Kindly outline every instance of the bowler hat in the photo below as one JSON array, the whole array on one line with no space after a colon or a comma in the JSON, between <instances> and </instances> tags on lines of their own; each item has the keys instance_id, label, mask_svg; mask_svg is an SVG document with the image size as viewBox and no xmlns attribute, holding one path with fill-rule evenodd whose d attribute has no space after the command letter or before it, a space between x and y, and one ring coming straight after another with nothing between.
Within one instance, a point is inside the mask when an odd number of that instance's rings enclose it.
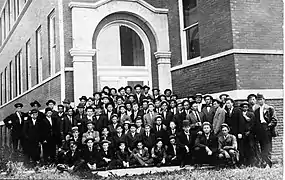
<instances>
[{"instance_id":1,"label":"bowler hat","mask_svg":"<svg viewBox=\"0 0 285 180\"><path fill-rule=\"evenodd\" d=\"M146 85L145 85L144 84L143 89L148 89L149 91L150 87Z\"/></svg>"},{"instance_id":2,"label":"bowler hat","mask_svg":"<svg viewBox=\"0 0 285 180\"><path fill-rule=\"evenodd\" d=\"M68 99L64 99L62 102L62 103L69 104L70 104L70 100Z\"/></svg>"},{"instance_id":3,"label":"bowler hat","mask_svg":"<svg viewBox=\"0 0 285 180\"><path fill-rule=\"evenodd\" d=\"M264 94L261 94L257 93L257 99L265 99L263 95Z\"/></svg>"},{"instance_id":4,"label":"bowler hat","mask_svg":"<svg viewBox=\"0 0 285 180\"><path fill-rule=\"evenodd\" d=\"M171 89L165 89L164 92L165 95L167 91L170 92L172 92Z\"/></svg>"},{"instance_id":5,"label":"bowler hat","mask_svg":"<svg viewBox=\"0 0 285 180\"><path fill-rule=\"evenodd\" d=\"M130 86L126 86L125 89L129 89L128 88L132 90L132 87Z\"/></svg>"},{"instance_id":6,"label":"bowler hat","mask_svg":"<svg viewBox=\"0 0 285 180\"><path fill-rule=\"evenodd\" d=\"M112 114L114 115L111 115L110 119L114 119L112 118L116 117L118 118L118 115L116 114Z\"/></svg>"},{"instance_id":7,"label":"bowler hat","mask_svg":"<svg viewBox=\"0 0 285 180\"><path fill-rule=\"evenodd\" d=\"M106 143L111 144L111 142L107 140L103 140L102 139L101 144L105 144Z\"/></svg>"},{"instance_id":8,"label":"bowler hat","mask_svg":"<svg viewBox=\"0 0 285 180\"><path fill-rule=\"evenodd\" d=\"M138 84L137 83L134 87L135 90L138 86L139 87L142 89L142 85Z\"/></svg>"},{"instance_id":9,"label":"bowler hat","mask_svg":"<svg viewBox=\"0 0 285 180\"><path fill-rule=\"evenodd\" d=\"M124 89L126 88L122 87L118 89L118 93L119 92L123 90L126 90Z\"/></svg>"},{"instance_id":10,"label":"bowler hat","mask_svg":"<svg viewBox=\"0 0 285 180\"><path fill-rule=\"evenodd\" d=\"M87 97L85 96L83 96L79 98L80 101L83 100L87 101Z\"/></svg>"},{"instance_id":11,"label":"bowler hat","mask_svg":"<svg viewBox=\"0 0 285 180\"><path fill-rule=\"evenodd\" d=\"M220 94L219 96L220 100L222 96L226 96L227 99L229 96L228 94L222 93L224 94Z\"/></svg>"},{"instance_id":12,"label":"bowler hat","mask_svg":"<svg viewBox=\"0 0 285 180\"><path fill-rule=\"evenodd\" d=\"M152 91L158 90L156 91L160 92L160 89L158 88L153 88Z\"/></svg>"},{"instance_id":13,"label":"bowler hat","mask_svg":"<svg viewBox=\"0 0 285 180\"><path fill-rule=\"evenodd\" d=\"M205 98L210 97L211 100L213 100L213 97L212 96L207 94L208 95L206 95L202 98L207 99Z\"/></svg>"},{"instance_id":14,"label":"bowler hat","mask_svg":"<svg viewBox=\"0 0 285 180\"><path fill-rule=\"evenodd\" d=\"M41 107L41 104L37 101L36 100L30 103L31 107L35 107L33 106L37 105L37 107Z\"/></svg>"},{"instance_id":15,"label":"bowler hat","mask_svg":"<svg viewBox=\"0 0 285 180\"><path fill-rule=\"evenodd\" d=\"M22 103L17 103L13 106L16 108L21 107L22 109L23 105Z\"/></svg>"},{"instance_id":16,"label":"bowler hat","mask_svg":"<svg viewBox=\"0 0 285 180\"><path fill-rule=\"evenodd\" d=\"M52 112L53 111L50 107L46 107L48 108L45 108L45 113L49 112L50 110Z\"/></svg>"},{"instance_id":17,"label":"bowler hat","mask_svg":"<svg viewBox=\"0 0 285 180\"><path fill-rule=\"evenodd\" d=\"M247 101L243 101L240 105L240 107L243 107L245 105L249 106L249 103Z\"/></svg>"},{"instance_id":18,"label":"bowler hat","mask_svg":"<svg viewBox=\"0 0 285 180\"><path fill-rule=\"evenodd\" d=\"M38 110L36 109L32 109L30 112L31 114L36 113L38 113Z\"/></svg>"},{"instance_id":19,"label":"bowler hat","mask_svg":"<svg viewBox=\"0 0 285 180\"><path fill-rule=\"evenodd\" d=\"M77 106L77 108L85 108L84 104L83 103L79 103Z\"/></svg>"},{"instance_id":20,"label":"bowler hat","mask_svg":"<svg viewBox=\"0 0 285 180\"><path fill-rule=\"evenodd\" d=\"M51 102L54 106L56 103L54 100L51 99L47 101L46 103L47 107Z\"/></svg>"}]
</instances>

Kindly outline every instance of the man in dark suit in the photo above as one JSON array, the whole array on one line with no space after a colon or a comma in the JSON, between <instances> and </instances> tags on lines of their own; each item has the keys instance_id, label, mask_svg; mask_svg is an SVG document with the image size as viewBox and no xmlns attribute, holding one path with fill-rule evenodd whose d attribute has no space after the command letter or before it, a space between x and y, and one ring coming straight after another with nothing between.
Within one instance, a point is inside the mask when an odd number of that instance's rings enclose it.
<instances>
[{"instance_id":1,"label":"man in dark suit","mask_svg":"<svg viewBox=\"0 0 285 180\"><path fill-rule=\"evenodd\" d=\"M202 164L207 163L212 164L216 163L218 152L218 139L214 134L212 131L211 126L212 125L208 122L204 122L202 125L202 127L203 133L200 135L198 135L195 141L195 146L193 154L193 158L195 162L195 163Z\"/></svg>"},{"instance_id":2,"label":"man in dark suit","mask_svg":"<svg viewBox=\"0 0 285 180\"><path fill-rule=\"evenodd\" d=\"M136 125L132 123L130 125L130 131L126 136L126 142L129 149L132 150L136 147L136 142L141 140L141 136L136 132Z\"/></svg>"},{"instance_id":3,"label":"man in dark suit","mask_svg":"<svg viewBox=\"0 0 285 180\"><path fill-rule=\"evenodd\" d=\"M46 102L46 106L51 108L53 111L53 112L52 116L55 117L57 116L57 112L58 111L54 110L54 105L55 107L56 103L54 100L51 99Z\"/></svg>"},{"instance_id":4,"label":"man in dark suit","mask_svg":"<svg viewBox=\"0 0 285 180\"><path fill-rule=\"evenodd\" d=\"M45 116L45 114L38 109L42 106L41 105L38 101L34 100L36 101L31 102L30 105L32 109L37 109L38 111L38 115L39 119L43 119Z\"/></svg>"},{"instance_id":5,"label":"man in dark suit","mask_svg":"<svg viewBox=\"0 0 285 180\"><path fill-rule=\"evenodd\" d=\"M167 144L169 142L166 129L165 125L162 124L162 118L159 114L155 119L155 123L153 127L153 131L155 135L156 139L159 138L161 138L163 143L163 144Z\"/></svg>"},{"instance_id":6,"label":"man in dark suit","mask_svg":"<svg viewBox=\"0 0 285 180\"><path fill-rule=\"evenodd\" d=\"M144 146L148 148L149 152L150 152L152 148L155 144L156 139L155 134L151 132L151 127L148 123L146 126L145 124L145 130L143 134L142 135L142 141Z\"/></svg>"},{"instance_id":7,"label":"man in dark suit","mask_svg":"<svg viewBox=\"0 0 285 180\"><path fill-rule=\"evenodd\" d=\"M81 135L85 132L86 132L85 130L87 125L86 124L87 122L83 120L85 120L84 115L85 117L84 112L84 104L80 103L79 103L77 107L77 109L78 113L74 116L74 125L78 127L79 132Z\"/></svg>"},{"instance_id":8,"label":"man in dark suit","mask_svg":"<svg viewBox=\"0 0 285 180\"><path fill-rule=\"evenodd\" d=\"M143 100L143 99L147 98L143 95L142 90L142 85L138 84L134 86L135 93L135 97L134 95L136 102L140 105L141 105Z\"/></svg>"},{"instance_id":9,"label":"man in dark suit","mask_svg":"<svg viewBox=\"0 0 285 180\"><path fill-rule=\"evenodd\" d=\"M209 95L205 95L204 97L205 103L206 103L202 109L202 112L205 116L205 121L210 122L210 124L213 124L213 120L215 113L215 109L212 104L213 103L212 100L213 102L213 97Z\"/></svg>"},{"instance_id":10,"label":"man in dark suit","mask_svg":"<svg viewBox=\"0 0 285 180\"><path fill-rule=\"evenodd\" d=\"M139 104L137 103L133 103L133 109L132 113L130 117L131 117L132 122L135 122L135 118L136 119L139 117L143 118L144 114L143 110L140 110L139 108Z\"/></svg>"},{"instance_id":11,"label":"man in dark suit","mask_svg":"<svg viewBox=\"0 0 285 180\"><path fill-rule=\"evenodd\" d=\"M177 126L177 129L182 130L182 124L183 120L185 120L183 116L185 115L183 114L182 116L183 110L183 105L182 103L178 103L177 106L177 113L173 116L173 120ZM186 116L185 117L186 119Z\"/></svg>"},{"instance_id":12,"label":"man in dark suit","mask_svg":"<svg viewBox=\"0 0 285 180\"><path fill-rule=\"evenodd\" d=\"M105 107L106 111L107 112L103 113L107 118L107 119L109 126L112 122L112 117L111 119L112 115L116 114L114 108L113 103L110 103L110 102L106 104Z\"/></svg>"},{"instance_id":13,"label":"man in dark suit","mask_svg":"<svg viewBox=\"0 0 285 180\"><path fill-rule=\"evenodd\" d=\"M163 124L167 127L169 127L170 120L171 121L173 120L173 116L174 116L172 112L168 109L169 105L170 104L166 101L162 101L161 104L161 112L160 114L163 118Z\"/></svg>"},{"instance_id":14,"label":"man in dark suit","mask_svg":"<svg viewBox=\"0 0 285 180\"><path fill-rule=\"evenodd\" d=\"M85 167L90 170L95 170L97 169L100 158L99 153L96 145L95 147L94 144L95 139L91 137L88 137L85 141L86 145L87 144L83 149L81 155L81 157L83 161L86 166Z\"/></svg>"},{"instance_id":15,"label":"man in dark suit","mask_svg":"<svg viewBox=\"0 0 285 180\"><path fill-rule=\"evenodd\" d=\"M256 123L254 126L254 129L259 145L260 143L262 160L264 161L263 166L264 168L267 164L270 168L272 165L271 157L272 147L272 137L276 137L275 126L276 128L277 122L277 118L276 113L274 109L274 107L270 106L265 103L265 99L263 95L261 94L257 94L257 100L260 107L255 111Z\"/></svg>"},{"instance_id":16,"label":"man in dark suit","mask_svg":"<svg viewBox=\"0 0 285 180\"><path fill-rule=\"evenodd\" d=\"M108 125L108 121L107 116L102 113L102 108L100 106L96 106L95 109L95 115L93 120L94 128L97 131L102 132L103 128L103 127L107 127Z\"/></svg>"},{"instance_id":17,"label":"man in dark suit","mask_svg":"<svg viewBox=\"0 0 285 180\"><path fill-rule=\"evenodd\" d=\"M28 118L27 114L22 112L23 104L21 103L16 103L14 106L16 109L15 113L13 113L4 119L4 122L7 128L10 129L11 129L11 135L13 147L14 152L17 152L19 149L18 145L20 144L23 149L23 150L25 154L25 145L23 137L23 129L24 121Z\"/></svg>"},{"instance_id":18,"label":"man in dark suit","mask_svg":"<svg viewBox=\"0 0 285 180\"><path fill-rule=\"evenodd\" d=\"M41 120L41 132L40 134L43 151L43 155L44 163L53 163L55 159L56 153L56 139L57 135L59 132L59 128L57 123L56 118L52 117L52 112L53 112L51 108L47 107L45 110L45 114L46 114L45 118Z\"/></svg>"},{"instance_id":19,"label":"man in dark suit","mask_svg":"<svg viewBox=\"0 0 285 180\"><path fill-rule=\"evenodd\" d=\"M184 167L186 163L187 164L190 164L192 161L192 150L194 146L195 138L194 140L193 136L190 131L190 124L189 120L184 120L183 123L183 131L179 133L177 137L178 141L178 143L181 147L185 147L183 149L181 167Z\"/></svg>"},{"instance_id":20,"label":"man in dark suit","mask_svg":"<svg viewBox=\"0 0 285 180\"><path fill-rule=\"evenodd\" d=\"M69 108L67 112L66 111L66 115L63 119L63 122L61 128L62 133L63 131L64 137L68 134L72 132L71 131L72 127L77 126L77 123L75 119L74 118L74 113L73 108Z\"/></svg>"},{"instance_id":21,"label":"man in dark suit","mask_svg":"<svg viewBox=\"0 0 285 180\"><path fill-rule=\"evenodd\" d=\"M100 143L102 143L102 148L99 152L98 155L99 157L98 168L103 168L110 169L114 168L114 167L116 163L115 159L114 158L114 152L113 150L109 148L110 142L108 140L104 140Z\"/></svg>"},{"instance_id":22,"label":"man in dark suit","mask_svg":"<svg viewBox=\"0 0 285 180\"><path fill-rule=\"evenodd\" d=\"M177 165L181 165L183 160L182 159L183 156L182 155L184 150L183 148L185 147L181 147L178 143L177 145L176 139L177 137L173 135L169 136L169 138L170 142L166 152L167 156L166 161L168 165L176 166Z\"/></svg>"},{"instance_id":23,"label":"man in dark suit","mask_svg":"<svg viewBox=\"0 0 285 180\"><path fill-rule=\"evenodd\" d=\"M122 125L119 124L118 126L117 124L116 131L117 132L112 135L113 140L111 141L115 144L113 145L115 148L116 151L118 146L119 148L119 143L122 142L126 142L126 136L123 132L123 128Z\"/></svg>"},{"instance_id":24,"label":"man in dark suit","mask_svg":"<svg viewBox=\"0 0 285 180\"><path fill-rule=\"evenodd\" d=\"M34 109L32 111L31 109L31 114L29 118L24 122L23 130L23 134L25 139L26 147L26 151L28 159L31 159L34 164L34 165L39 162L40 158L40 138L39 134L41 134L41 125L39 120L38 119L38 110Z\"/></svg>"},{"instance_id":25,"label":"man in dark suit","mask_svg":"<svg viewBox=\"0 0 285 180\"><path fill-rule=\"evenodd\" d=\"M230 134L234 135L237 139L238 145L238 149L240 153L240 164L241 164L245 163L242 161L244 158L244 153L243 155L244 150L243 143L242 143L244 138L245 130L245 122L241 111L239 107L234 107L234 100L230 98L227 98L226 101L226 109L225 122L230 128Z\"/></svg>"},{"instance_id":26,"label":"man in dark suit","mask_svg":"<svg viewBox=\"0 0 285 180\"><path fill-rule=\"evenodd\" d=\"M205 122L205 116L203 112L199 112L198 109L198 103L196 101L192 101L194 102L191 102L192 111L186 116L186 119L190 121L190 125L192 134L193 134L194 138L196 138L196 134L200 131L202 131L202 128L201 127L203 122Z\"/></svg>"}]
</instances>

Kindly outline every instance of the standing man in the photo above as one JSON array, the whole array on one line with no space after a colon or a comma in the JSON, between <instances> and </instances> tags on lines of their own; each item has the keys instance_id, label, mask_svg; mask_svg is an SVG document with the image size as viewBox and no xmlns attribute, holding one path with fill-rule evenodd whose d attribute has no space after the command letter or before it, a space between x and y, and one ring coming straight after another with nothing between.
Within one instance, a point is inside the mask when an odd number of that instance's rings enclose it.
<instances>
[{"instance_id":1,"label":"standing man","mask_svg":"<svg viewBox=\"0 0 285 180\"><path fill-rule=\"evenodd\" d=\"M142 86L140 84L136 84L138 85L134 86L135 94L135 96L134 96L136 100L136 101L140 106L142 103L143 99L145 99L145 97L142 92Z\"/></svg>"},{"instance_id":2,"label":"standing man","mask_svg":"<svg viewBox=\"0 0 285 180\"><path fill-rule=\"evenodd\" d=\"M250 94L249 96L248 94L247 100L249 104L249 110L253 112L260 107L259 106L257 103L257 96L254 94Z\"/></svg>"},{"instance_id":3,"label":"standing man","mask_svg":"<svg viewBox=\"0 0 285 180\"><path fill-rule=\"evenodd\" d=\"M226 106L226 104L225 106L226 103L226 99L229 98L229 95L224 93L225 94L221 94L219 97L221 102L221 106L224 110Z\"/></svg>"},{"instance_id":4,"label":"standing man","mask_svg":"<svg viewBox=\"0 0 285 180\"><path fill-rule=\"evenodd\" d=\"M41 107L41 104L39 102L35 100L36 101L31 102L30 105L32 109L37 109L38 111L38 115L39 119L43 119L45 116L46 115L42 112L41 112L39 108Z\"/></svg>"},{"instance_id":5,"label":"standing man","mask_svg":"<svg viewBox=\"0 0 285 180\"><path fill-rule=\"evenodd\" d=\"M202 109L202 113L204 113L205 117L205 121L209 122L212 126L213 122L213 120L215 113L215 109L212 104L213 98L213 97L209 95L205 95L204 98L206 104L205 105Z\"/></svg>"},{"instance_id":6,"label":"standing man","mask_svg":"<svg viewBox=\"0 0 285 180\"><path fill-rule=\"evenodd\" d=\"M46 102L46 106L51 108L53 111L52 115L53 117L57 117L57 112L58 111L54 110L54 105L55 107L56 103L54 100L51 99Z\"/></svg>"},{"instance_id":7,"label":"standing man","mask_svg":"<svg viewBox=\"0 0 285 180\"><path fill-rule=\"evenodd\" d=\"M244 157L243 151L244 152L243 142L245 130L245 122L241 111L239 107L234 107L234 100L230 98L227 98L226 101L226 110L225 123L229 126L230 130L230 132L229 133L235 136L237 140L238 144L238 149L240 153L240 163L243 164L244 162L242 161Z\"/></svg>"},{"instance_id":8,"label":"standing man","mask_svg":"<svg viewBox=\"0 0 285 180\"><path fill-rule=\"evenodd\" d=\"M213 106L215 109L215 114L213 118L213 129L214 133L217 137L221 135L222 135L221 129L221 125L225 122L225 117L226 111L222 108L221 107L221 102L219 100L215 99L214 101L213 99Z\"/></svg>"},{"instance_id":9,"label":"standing man","mask_svg":"<svg viewBox=\"0 0 285 180\"><path fill-rule=\"evenodd\" d=\"M198 106L198 110L200 113L205 105L204 103L203 105L202 98L202 94L201 93L197 93L195 97L195 102L196 100Z\"/></svg>"},{"instance_id":10,"label":"standing man","mask_svg":"<svg viewBox=\"0 0 285 180\"><path fill-rule=\"evenodd\" d=\"M21 103L16 103L14 106L16 109L15 113L13 113L4 119L4 122L7 128L12 130L11 131L12 143L14 152L18 152L22 147L25 152L24 140L23 135L23 130L24 120L27 120L28 117L27 114L26 114L22 112L23 104ZM20 148L19 146L19 142L21 146Z\"/></svg>"},{"instance_id":11,"label":"standing man","mask_svg":"<svg viewBox=\"0 0 285 180\"><path fill-rule=\"evenodd\" d=\"M271 156L272 148L272 137L276 137L275 126L276 128L277 122L277 117L275 112L274 107L270 106L265 103L265 99L263 95L261 94L257 94L257 101L260 107L255 111L256 122L255 127L254 127L258 142L260 144L261 150L261 154L263 162L263 167L266 167L266 165L272 166Z\"/></svg>"}]
</instances>

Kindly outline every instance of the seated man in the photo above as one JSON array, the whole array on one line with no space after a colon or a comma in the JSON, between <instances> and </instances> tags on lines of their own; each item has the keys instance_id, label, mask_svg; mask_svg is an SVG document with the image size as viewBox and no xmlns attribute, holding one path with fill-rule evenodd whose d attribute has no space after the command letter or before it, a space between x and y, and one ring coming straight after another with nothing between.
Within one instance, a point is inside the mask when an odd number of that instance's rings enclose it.
<instances>
[{"instance_id":1,"label":"seated man","mask_svg":"<svg viewBox=\"0 0 285 180\"><path fill-rule=\"evenodd\" d=\"M98 149L94 145L95 139L91 136L92 137L88 137L85 139L85 143L88 145L82 150L82 155L81 157L83 161L84 164L88 166L85 166L85 168L89 170L96 170L97 168L100 157L99 155L98 157Z\"/></svg>"},{"instance_id":2,"label":"seated man","mask_svg":"<svg viewBox=\"0 0 285 180\"><path fill-rule=\"evenodd\" d=\"M203 133L200 135L198 135L195 141L195 146L193 154L193 157L195 164L202 164L206 163L209 164L213 164L217 161L216 160L218 149L218 140L216 136L214 134L211 128L211 124L208 122L204 122L202 125L202 129Z\"/></svg>"},{"instance_id":3,"label":"seated man","mask_svg":"<svg viewBox=\"0 0 285 180\"><path fill-rule=\"evenodd\" d=\"M166 160L168 165L176 166L177 165L181 165L183 160L182 161L183 153L185 153L185 152L183 148L185 147L182 147L178 144L176 142L176 136L172 135L170 135L169 139L170 143L168 147L166 153L167 155Z\"/></svg>"},{"instance_id":4,"label":"seated man","mask_svg":"<svg viewBox=\"0 0 285 180\"><path fill-rule=\"evenodd\" d=\"M144 146L148 148L149 153L150 153L152 148L155 144L155 142L156 138L154 133L152 133L151 128L152 127L148 124L146 124L145 127L145 131L142 136L142 142Z\"/></svg>"},{"instance_id":5,"label":"seated man","mask_svg":"<svg viewBox=\"0 0 285 180\"><path fill-rule=\"evenodd\" d=\"M67 134L64 141L62 143L61 147L58 148L57 159L56 157L57 161L57 164L63 164L64 162L64 157L66 154L70 147L70 143L73 139L73 138L71 134Z\"/></svg>"},{"instance_id":6,"label":"seated man","mask_svg":"<svg viewBox=\"0 0 285 180\"><path fill-rule=\"evenodd\" d=\"M106 140L110 141L110 145L109 145L111 149L114 149L115 147L113 142L113 138L110 134L109 129L108 127L103 127L102 130L101 135L101 139L100 137L101 141Z\"/></svg>"},{"instance_id":7,"label":"seated man","mask_svg":"<svg viewBox=\"0 0 285 180\"><path fill-rule=\"evenodd\" d=\"M155 166L159 167L166 164L166 150L164 146L162 138L157 138L156 145L152 148L151 155L152 159L153 157L153 161Z\"/></svg>"},{"instance_id":8,"label":"seated man","mask_svg":"<svg viewBox=\"0 0 285 180\"><path fill-rule=\"evenodd\" d=\"M134 147L135 149L136 142L141 140L141 136L137 133L136 129L136 125L135 124L131 124L130 126L130 130L129 134L126 135L126 141L127 145L131 152L133 149Z\"/></svg>"},{"instance_id":9,"label":"seated man","mask_svg":"<svg viewBox=\"0 0 285 180\"><path fill-rule=\"evenodd\" d=\"M218 140L219 158L227 161L231 165L235 165L237 162L239 158L239 153L237 149L237 141L235 136L230 134L229 133L230 128L229 127L227 124L223 123L221 126L222 136L220 136Z\"/></svg>"},{"instance_id":10,"label":"seated man","mask_svg":"<svg viewBox=\"0 0 285 180\"><path fill-rule=\"evenodd\" d=\"M147 147L144 147L142 141L137 141L136 148L133 149L131 156L131 164L134 166L147 166L151 165L153 161L150 157L150 155Z\"/></svg>"},{"instance_id":11,"label":"seated man","mask_svg":"<svg viewBox=\"0 0 285 180\"><path fill-rule=\"evenodd\" d=\"M126 147L126 142L122 141L119 144L119 150L116 151L116 167L123 168L128 168L130 165L130 153Z\"/></svg>"},{"instance_id":12,"label":"seated man","mask_svg":"<svg viewBox=\"0 0 285 180\"><path fill-rule=\"evenodd\" d=\"M122 141L126 142L126 136L127 135L123 134L123 129L122 125L118 125L116 128L116 132L117 133L113 134L112 139L114 140L112 140L114 147L119 147L119 143ZM115 150L117 150L116 148Z\"/></svg>"},{"instance_id":13,"label":"seated man","mask_svg":"<svg viewBox=\"0 0 285 180\"><path fill-rule=\"evenodd\" d=\"M101 141L102 147L98 154L99 158L98 168L101 169L105 170L106 169L111 169L115 167L116 160L115 162L114 159L114 154L112 150L112 149L109 148L111 142L107 140L103 140L102 143Z\"/></svg>"},{"instance_id":14,"label":"seated man","mask_svg":"<svg viewBox=\"0 0 285 180\"><path fill-rule=\"evenodd\" d=\"M78 147L78 143L73 141L70 145L70 149L69 149L64 157L64 170L67 170L72 172L76 172L81 166L84 162L85 161L81 159L81 155L80 150L76 147ZM63 164L59 164L58 166L59 170L60 168L62 165Z\"/></svg>"},{"instance_id":15,"label":"seated man","mask_svg":"<svg viewBox=\"0 0 285 180\"><path fill-rule=\"evenodd\" d=\"M83 133L82 138L82 144L87 144L85 143L88 136L89 137L93 137L93 138L95 142L99 142L100 140L99 132L94 130L94 126L92 122L93 121L88 121L87 124L87 132Z\"/></svg>"}]
</instances>

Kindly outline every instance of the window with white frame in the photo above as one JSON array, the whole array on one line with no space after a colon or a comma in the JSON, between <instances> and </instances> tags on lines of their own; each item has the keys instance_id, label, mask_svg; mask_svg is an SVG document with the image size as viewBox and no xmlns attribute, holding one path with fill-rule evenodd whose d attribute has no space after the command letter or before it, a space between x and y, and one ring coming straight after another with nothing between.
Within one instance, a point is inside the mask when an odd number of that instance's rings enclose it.
<instances>
[{"instance_id":1,"label":"window with white frame","mask_svg":"<svg viewBox=\"0 0 285 180\"><path fill-rule=\"evenodd\" d=\"M13 70L13 66L12 61L10 61L9 66L9 91L10 89L9 94L9 100L13 99L14 98L14 94L13 92L14 88L14 84L13 73L14 75Z\"/></svg>"},{"instance_id":2,"label":"window with white frame","mask_svg":"<svg viewBox=\"0 0 285 180\"><path fill-rule=\"evenodd\" d=\"M49 16L48 26L49 36L49 51L50 71L50 75L56 74L55 73L55 64L56 48L56 35L55 26L56 24L55 19L55 15L54 10Z\"/></svg>"},{"instance_id":3,"label":"window with white frame","mask_svg":"<svg viewBox=\"0 0 285 180\"><path fill-rule=\"evenodd\" d=\"M16 85L15 83L16 87L15 86L16 90L17 91L15 91L17 95L17 96L21 94L22 92L22 79L23 77L21 73L22 73L22 52L20 51L15 57L15 79Z\"/></svg>"},{"instance_id":4,"label":"window with white frame","mask_svg":"<svg viewBox=\"0 0 285 180\"><path fill-rule=\"evenodd\" d=\"M0 105L4 104L3 103L3 73L1 73L0 76Z\"/></svg>"},{"instance_id":5,"label":"window with white frame","mask_svg":"<svg viewBox=\"0 0 285 180\"><path fill-rule=\"evenodd\" d=\"M182 20L179 22L181 22L182 34L182 42L184 43L182 46L184 53L188 61L189 60L200 56L199 32L198 21L198 19L197 0L180 0L180 9L181 13L180 13Z\"/></svg>"},{"instance_id":6,"label":"window with white frame","mask_svg":"<svg viewBox=\"0 0 285 180\"><path fill-rule=\"evenodd\" d=\"M7 101L7 66L4 71L4 103L8 102Z\"/></svg>"},{"instance_id":7,"label":"window with white frame","mask_svg":"<svg viewBox=\"0 0 285 180\"><path fill-rule=\"evenodd\" d=\"M20 4L19 0L14 0L14 4L13 2L14 6L14 20L15 22L20 12Z\"/></svg>"},{"instance_id":8,"label":"window with white frame","mask_svg":"<svg viewBox=\"0 0 285 180\"><path fill-rule=\"evenodd\" d=\"M29 90L32 86L31 71L32 66L31 65L31 48L30 50L31 46L30 41L29 39L26 44L26 87L27 85L26 90Z\"/></svg>"},{"instance_id":9,"label":"window with white frame","mask_svg":"<svg viewBox=\"0 0 285 180\"><path fill-rule=\"evenodd\" d=\"M42 63L43 59L42 52L42 32L41 27L39 27L36 32L36 68L37 76L36 80L37 78L37 83L43 82L42 81Z\"/></svg>"}]
</instances>

